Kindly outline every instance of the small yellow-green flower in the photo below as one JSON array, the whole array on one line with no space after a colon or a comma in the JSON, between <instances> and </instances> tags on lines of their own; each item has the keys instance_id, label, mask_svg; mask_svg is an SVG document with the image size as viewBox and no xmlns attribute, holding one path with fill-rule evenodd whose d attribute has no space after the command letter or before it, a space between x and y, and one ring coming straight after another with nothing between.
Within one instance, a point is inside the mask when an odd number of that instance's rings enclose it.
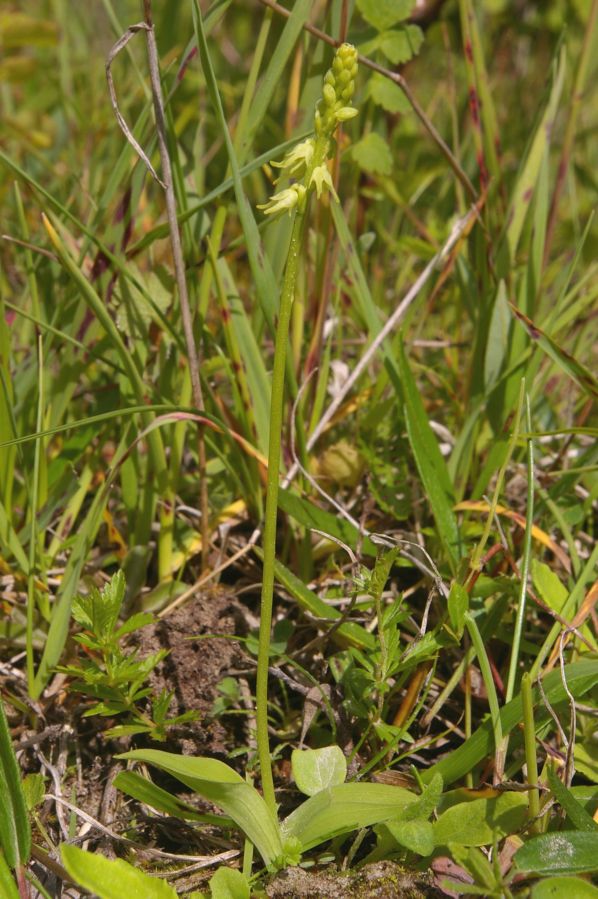
<instances>
[{"instance_id":1,"label":"small yellow-green flower","mask_svg":"<svg viewBox=\"0 0 598 899\"><path fill-rule=\"evenodd\" d=\"M275 167L286 170L291 175L301 175L311 163L314 154L315 142L313 138L309 138L295 146L292 150L288 151L281 162L272 161L271 164Z\"/></svg>"},{"instance_id":2,"label":"small yellow-green flower","mask_svg":"<svg viewBox=\"0 0 598 899\"><path fill-rule=\"evenodd\" d=\"M323 164L314 168L311 175L309 186L315 186L317 198L320 198L323 190L326 189L333 195L334 199L338 202L339 198L335 190L331 176L326 164Z\"/></svg>"},{"instance_id":3,"label":"small yellow-green flower","mask_svg":"<svg viewBox=\"0 0 598 899\"><path fill-rule=\"evenodd\" d=\"M275 194L270 198L266 204L260 204L257 208L264 210L264 214L268 215L272 215L287 211L290 213L304 197L307 189L302 185L296 183L289 188Z\"/></svg>"}]
</instances>

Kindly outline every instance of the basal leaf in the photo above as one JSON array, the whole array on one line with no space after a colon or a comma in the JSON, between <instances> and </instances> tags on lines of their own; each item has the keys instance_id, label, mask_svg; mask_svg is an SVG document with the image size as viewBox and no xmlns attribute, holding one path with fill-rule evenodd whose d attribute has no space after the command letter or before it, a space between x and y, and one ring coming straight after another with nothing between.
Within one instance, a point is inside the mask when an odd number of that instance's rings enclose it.
<instances>
[{"instance_id":1,"label":"basal leaf","mask_svg":"<svg viewBox=\"0 0 598 899\"><path fill-rule=\"evenodd\" d=\"M229 766L215 759L183 756L158 750L133 750L117 757L142 761L155 766L167 772L223 810L229 816L254 844L268 867L284 854L278 823L259 793Z\"/></svg>"},{"instance_id":2,"label":"basal leaf","mask_svg":"<svg viewBox=\"0 0 598 899\"><path fill-rule=\"evenodd\" d=\"M181 819L216 824L222 826L233 825L232 820L218 815L201 813L190 805L133 771L123 771L118 774L113 781L113 785L127 795L157 810Z\"/></svg>"},{"instance_id":3,"label":"basal leaf","mask_svg":"<svg viewBox=\"0 0 598 899\"><path fill-rule=\"evenodd\" d=\"M62 861L64 866L73 880L102 899L141 899L177 899L177 893L169 883L164 880L151 876L121 859L110 860L99 854L84 851L74 846L64 844L61 848Z\"/></svg>"},{"instance_id":4,"label":"basal leaf","mask_svg":"<svg viewBox=\"0 0 598 899\"><path fill-rule=\"evenodd\" d=\"M416 795L402 788L373 783L346 783L320 792L309 799L284 820L283 829L285 834L298 838L304 851L336 836L396 818L410 804L418 799Z\"/></svg>"}]
</instances>

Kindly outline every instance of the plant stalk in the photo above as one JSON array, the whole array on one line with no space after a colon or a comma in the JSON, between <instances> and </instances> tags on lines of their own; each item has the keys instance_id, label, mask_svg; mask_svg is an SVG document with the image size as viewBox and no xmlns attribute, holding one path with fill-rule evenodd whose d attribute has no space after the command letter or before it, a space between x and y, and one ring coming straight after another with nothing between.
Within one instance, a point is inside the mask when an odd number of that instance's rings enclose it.
<instances>
[{"instance_id":1,"label":"plant stalk","mask_svg":"<svg viewBox=\"0 0 598 899\"><path fill-rule=\"evenodd\" d=\"M521 686L521 692L523 716L525 753L527 772L527 782L530 788L529 793L528 817L533 823L532 827L535 833L539 831L537 819L540 812L540 808L538 784L538 774L533 703L531 680L529 672L525 672L522 677Z\"/></svg>"},{"instance_id":2,"label":"plant stalk","mask_svg":"<svg viewBox=\"0 0 598 899\"><path fill-rule=\"evenodd\" d=\"M305 210L298 210L294 220L281 295L275 345L272 380L268 458L267 488L263 542L263 568L256 690L256 708L257 744L264 798L271 810L276 814L276 805L270 753L268 729L268 678L274 583L274 569L276 549L277 517L283 420L285 373L289 329L304 229Z\"/></svg>"}]
</instances>

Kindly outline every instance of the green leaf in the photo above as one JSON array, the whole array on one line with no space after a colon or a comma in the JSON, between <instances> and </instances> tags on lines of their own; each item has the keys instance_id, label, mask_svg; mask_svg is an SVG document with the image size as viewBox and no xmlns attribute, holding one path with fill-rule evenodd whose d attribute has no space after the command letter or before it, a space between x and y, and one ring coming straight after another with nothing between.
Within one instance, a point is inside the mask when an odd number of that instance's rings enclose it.
<instances>
[{"instance_id":1,"label":"green leaf","mask_svg":"<svg viewBox=\"0 0 598 899\"><path fill-rule=\"evenodd\" d=\"M484 366L484 383L487 394L496 383L503 368L503 364L508 357L510 345L509 339L512 321L507 298L507 290L504 280L500 280L493 306L487 339Z\"/></svg>"},{"instance_id":2,"label":"green leaf","mask_svg":"<svg viewBox=\"0 0 598 899\"><path fill-rule=\"evenodd\" d=\"M149 780L133 771L123 771L118 774L113 781L113 785L124 793L157 810L176 818L206 823L210 823L225 827L233 825L232 819L213 814L199 813L194 807L154 784Z\"/></svg>"},{"instance_id":3,"label":"green leaf","mask_svg":"<svg viewBox=\"0 0 598 899\"><path fill-rule=\"evenodd\" d=\"M281 563L276 560L275 565L275 572L276 580L286 588L297 601L300 607L318 618L333 621L342 618L342 613L337 609L325 603L317 594L312 591L292 572ZM338 642L372 650L376 647L376 638L363 627L355 622L348 621L339 625L334 632L333 639ZM261 558L261 550L256 546L256 552Z\"/></svg>"},{"instance_id":4,"label":"green leaf","mask_svg":"<svg viewBox=\"0 0 598 899\"><path fill-rule=\"evenodd\" d=\"M434 825L434 834L436 845L440 846L457 843L463 846L473 847L491 844L495 837L501 838L520 829L527 816L528 799L525 794L510 792L488 799L482 798L454 805L442 813Z\"/></svg>"},{"instance_id":5,"label":"green leaf","mask_svg":"<svg viewBox=\"0 0 598 899\"><path fill-rule=\"evenodd\" d=\"M0 851L0 895L5 899L21 899L19 892L10 869L8 866L3 854Z\"/></svg>"},{"instance_id":6,"label":"green leaf","mask_svg":"<svg viewBox=\"0 0 598 899\"><path fill-rule=\"evenodd\" d=\"M558 802L566 812L568 817L577 830L598 833L598 825L592 817L576 799L573 795L558 778L552 769L548 768L548 780L551 791Z\"/></svg>"},{"instance_id":7,"label":"green leaf","mask_svg":"<svg viewBox=\"0 0 598 899\"><path fill-rule=\"evenodd\" d=\"M365 20L371 25L379 31L383 31L408 18L415 4L416 0L357 0L357 7Z\"/></svg>"},{"instance_id":8,"label":"green leaf","mask_svg":"<svg viewBox=\"0 0 598 899\"><path fill-rule=\"evenodd\" d=\"M374 73L367 83L367 95L378 105L390 113L406 113L410 111L411 107L402 90L394 83L387 78L378 73Z\"/></svg>"},{"instance_id":9,"label":"green leaf","mask_svg":"<svg viewBox=\"0 0 598 899\"><path fill-rule=\"evenodd\" d=\"M134 867L122 859L110 860L99 854L84 851L74 846L63 844L61 848L62 862L73 881L96 894L101 899L121 899L125 896L129 899L177 899L177 893L166 881L153 877Z\"/></svg>"},{"instance_id":10,"label":"green leaf","mask_svg":"<svg viewBox=\"0 0 598 899\"><path fill-rule=\"evenodd\" d=\"M598 398L598 379L590 370L556 342L553 338L541 329L527 316L511 302L510 307L517 321L527 332L532 341L536 342L539 346L586 394L594 399Z\"/></svg>"},{"instance_id":11,"label":"green leaf","mask_svg":"<svg viewBox=\"0 0 598 899\"><path fill-rule=\"evenodd\" d=\"M546 879L533 886L531 894L531 899L561 899L565 896L577 899L598 899L598 888L583 879L575 877L560 876Z\"/></svg>"},{"instance_id":12,"label":"green leaf","mask_svg":"<svg viewBox=\"0 0 598 899\"><path fill-rule=\"evenodd\" d=\"M45 793L45 783L43 775L40 773L26 775L22 782L23 793L28 810L31 811L44 801Z\"/></svg>"},{"instance_id":13,"label":"green leaf","mask_svg":"<svg viewBox=\"0 0 598 899\"><path fill-rule=\"evenodd\" d=\"M149 749L130 751L116 757L142 761L166 771L199 794L224 810L254 844L268 866L272 866L277 858L281 857L283 852L280 830L277 821L259 793L229 766L217 760L199 757L188 757L162 751Z\"/></svg>"},{"instance_id":14,"label":"green leaf","mask_svg":"<svg viewBox=\"0 0 598 899\"><path fill-rule=\"evenodd\" d=\"M554 73L554 77L550 97L542 118L537 128L524 162L521 166L518 178L512 195L510 207L507 218L506 243L511 263L514 261L524 222L530 206L530 201L539 176L544 155L548 150L551 133L552 135L565 75L566 61L566 49L563 45Z\"/></svg>"},{"instance_id":15,"label":"green leaf","mask_svg":"<svg viewBox=\"0 0 598 899\"><path fill-rule=\"evenodd\" d=\"M493 869L485 855L478 849L474 847L470 848L466 848L460 844L451 842L449 845L449 849L455 861L467 870L472 876L475 882L484 885L484 893L481 890L475 891L479 894L484 894L486 890L492 891L496 884L495 876Z\"/></svg>"},{"instance_id":16,"label":"green leaf","mask_svg":"<svg viewBox=\"0 0 598 899\"><path fill-rule=\"evenodd\" d=\"M435 764L421 774L422 780L429 782L435 774L440 774L445 784L453 783L468 772L483 759L494 751L494 740L491 720L486 720L463 744L449 754L446 758ZM580 698L598 683L598 661L588 659L564 666L564 674L569 690L576 699ZM549 703L554 705L568 700L562 681L561 671L552 671L543 678L543 688ZM503 735L508 733L522 721L522 708L521 697L519 696L500 709L500 718ZM533 699L536 712L536 730L550 718L537 688L533 692Z\"/></svg>"},{"instance_id":17,"label":"green leaf","mask_svg":"<svg viewBox=\"0 0 598 899\"><path fill-rule=\"evenodd\" d=\"M224 867L220 867L211 878L209 882L212 899L250 899L250 887L247 879L240 871L233 869Z\"/></svg>"},{"instance_id":18,"label":"green leaf","mask_svg":"<svg viewBox=\"0 0 598 899\"><path fill-rule=\"evenodd\" d=\"M459 639L462 637L465 625L465 616L469 608L469 595L466 589L462 585L457 582L452 583L450 590L447 603L450 622L452 627Z\"/></svg>"},{"instance_id":19,"label":"green leaf","mask_svg":"<svg viewBox=\"0 0 598 899\"><path fill-rule=\"evenodd\" d=\"M431 855L435 848L436 844L434 834L434 827L432 823L428 821L420 819L416 819L411 821L396 821L386 822L385 826L396 841L406 849L424 857Z\"/></svg>"},{"instance_id":20,"label":"green leaf","mask_svg":"<svg viewBox=\"0 0 598 899\"><path fill-rule=\"evenodd\" d=\"M300 791L308 796L312 796L322 790L344 783L347 772L347 764L346 759L340 747L336 745L320 748L321 749L293 750L291 758L292 770L294 779Z\"/></svg>"},{"instance_id":21,"label":"green leaf","mask_svg":"<svg viewBox=\"0 0 598 899\"><path fill-rule=\"evenodd\" d=\"M154 616L149 612L140 612L133 615L124 622L116 631L114 635L116 639L120 639L124 635L131 633L144 627L154 621Z\"/></svg>"},{"instance_id":22,"label":"green leaf","mask_svg":"<svg viewBox=\"0 0 598 899\"><path fill-rule=\"evenodd\" d=\"M97 588L93 587L88 595L77 597L73 604L72 611L73 618L83 627L93 632L93 634L105 641L112 637L124 598L125 590L125 579L122 571L118 571L104 587L101 592Z\"/></svg>"},{"instance_id":23,"label":"green leaf","mask_svg":"<svg viewBox=\"0 0 598 899\"><path fill-rule=\"evenodd\" d=\"M534 587L541 598L550 608L559 613L562 611L564 605L568 598L569 593L556 574L548 565L533 557L531 565L532 576Z\"/></svg>"},{"instance_id":24,"label":"green leaf","mask_svg":"<svg viewBox=\"0 0 598 899\"><path fill-rule=\"evenodd\" d=\"M379 36L378 45L381 51L393 65L399 65L407 62L415 56L419 51L423 42L423 33L417 25L409 24L399 29L385 32Z\"/></svg>"},{"instance_id":25,"label":"green leaf","mask_svg":"<svg viewBox=\"0 0 598 899\"><path fill-rule=\"evenodd\" d=\"M427 494L440 538L452 562L456 563L460 554L460 544L459 533L455 516L453 512L454 498L453 488L446 464L438 446L437 440L430 426L421 396L406 357L403 344L400 344L398 356L401 383L400 390L404 406L408 437L422 483Z\"/></svg>"},{"instance_id":26,"label":"green leaf","mask_svg":"<svg viewBox=\"0 0 598 899\"><path fill-rule=\"evenodd\" d=\"M380 784L346 783L320 792L307 800L285 819L282 829L286 835L297 837L300 841L304 851L336 836L399 817L402 810L418 799L414 794L402 788Z\"/></svg>"},{"instance_id":27,"label":"green leaf","mask_svg":"<svg viewBox=\"0 0 598 899\"><path fill-rule=\"evenodd\" d=\"M22 787L20 772L14 751L2 700L0 695L0 845L9 867L14 869L20 864L25 864L29 859L31 844L31 830L27 807Z\"/></svg>"},{"instance_id":28,"label":"green leaf","mask_svg":"<svg viewBox=\"0 0 598 899\"><path fill-rule=\"evenodd\" d=\"M351 150L352 157L362 171L374 175L391 175L393 164L392 154L387 143L381 136L374 132L370 132L354 144Z\"/></svg>"},{"instance_id":29,"label":"green leaf","mask_svg":"<svg viewBox=\"0 0 598 899\"><path fill-rule=\"evenodd\" d=\"M279 505L281 509L305 527L310 529L314 528L339 539L353 548L355 548L360 539L360 535L356 527L346 520L321 509L313 503L296 495L290 491L281 488L279 492ZM361 551L369 555L377 556L378 550L374 543L366 536L361 546Z\"/></svg>"},{"instance_id":30,"label":"green leaf","mask_svg":"<svg viewBox=\"0 0 598 899\"><path fill-rule=\"evenodd\" d=\"M588 739L584 742L576 741L574 749L575 766L578 771L595 784L598 784L598 745L593 741Z\"/></svg>"},{"instance_id":31,"label":"green leaf","mask_svg":"<svg viewBox=\"0 0 598 899\"><path fill-rule=\"evenodd\" d=\"M592 833L580 831L563 831L555 833L542 834L528 840L517 852L514 857L517 867L523 871L540 874L561 874L592 873L598 871L598 832Z\"/></svg>"}]
</instances>

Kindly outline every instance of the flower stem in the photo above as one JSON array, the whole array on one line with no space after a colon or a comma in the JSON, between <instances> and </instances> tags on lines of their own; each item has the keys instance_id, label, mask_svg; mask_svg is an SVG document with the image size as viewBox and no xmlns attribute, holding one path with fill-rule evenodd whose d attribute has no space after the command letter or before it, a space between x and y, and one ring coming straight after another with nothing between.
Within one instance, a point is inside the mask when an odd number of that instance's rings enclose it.
<instances>
[{"instance_id":1,"label":"flower stem","mask_svg":"<svg viewBox=\"0 0 598 899\"><path fill-rule=\"evenodd\" d=\"M281 452L286 357L291 314L295 293L299 260L303 238L305 212L305 208L297 210L293 226L282 289L276 334L272 381L268 457L267 489L263 543L263 574L257 668L256 701L257 744L264 798L271 810L276 814L276 806L270 753L268 729L268 678L274 583L274 569L276 549L277 516Z\"/></svg>"}]
</instances>

